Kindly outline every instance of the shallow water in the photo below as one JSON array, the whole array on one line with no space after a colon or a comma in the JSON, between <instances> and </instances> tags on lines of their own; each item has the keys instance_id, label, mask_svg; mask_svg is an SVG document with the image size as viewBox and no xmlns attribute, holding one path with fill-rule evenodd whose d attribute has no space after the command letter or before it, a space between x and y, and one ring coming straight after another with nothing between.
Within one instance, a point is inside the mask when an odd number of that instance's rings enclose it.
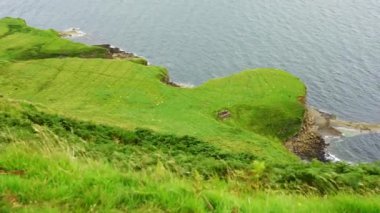
<instances>
[{"instance_id":1,"label":"shallow water","mask_svg":"<svg viewBox=\"0 0 380 213\"><path fill-rule=\"evenodd\" d=\"M24 17L34 27L64 29L71 27L79 27L89 35L80 41L91 43L110 43L147 58L152 64L161 65L169 68L172 80L190 84L199 84L211 78L225 76L243 69L261 67L274 67L287 70L303 79L308 84L310 104L335 114L342 119L380 123L380 2L376 0L357 1L353 0L294 0L290 1L276 0L267 1L247 0L202 0L192 1L178 0L174 1L166 0L114 0L110 1L98 0L0 0L0 16ZM372 148L360 139L358 149L368 150ZM380 143L380 139L370 137L363 141ZM348 143L337 143L338 147L347 145Z\"/></svg>"},{"instance_id":2,"label":"shallow water","mask_svg":"<svg viewBox=\"0 0 380 213\"><path fill-rule=\"evenodd\" d=\"M340 139L335 140L329 145L328 150L329 152L333 153L335 157L341 160L350 162L354 163L371 162L380 161L380 134L370 134L366 135L362 135L350 138L347 138L343 141ZM364 145L369 148L363 150L363 144ZM344 145L341 144L344 143Z\"/></svg>"}]
</instances>

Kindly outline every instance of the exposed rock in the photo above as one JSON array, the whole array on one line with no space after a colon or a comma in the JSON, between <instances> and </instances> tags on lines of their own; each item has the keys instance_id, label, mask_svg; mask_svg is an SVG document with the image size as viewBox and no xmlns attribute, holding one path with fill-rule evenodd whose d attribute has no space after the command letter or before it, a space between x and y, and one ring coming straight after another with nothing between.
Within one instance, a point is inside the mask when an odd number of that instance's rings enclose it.
<instances>
[{"instance_id":1,"label":"exposed rock","mask_svg":"<svg viewBox=\"0 0 380 213\"><path fill-rule=\"evenodd\" d=\"M120 48L115 47L109 44L102 44L98 45L94 45L96 46L104 48L108 50L109 50L109 51L111 54L124 52L125 51L121 51Z\"/></svg>"},{"instance_id":2,"label":"exposed rock","mask_svg":"<svg viewBox=\"0 0 380 213\"><path fill-rule=\"evenodd\" d=\"M168 75L164 75L161 79L162 82L170 86L174 87L181 88L181 86L177 84L176 83L171 81Z\"/></svg>"},{"instance_id":3,"label":"exposed rock","mask_svg":"<svg viewBox=\"0 0 380 213\"><path fill-rule=\"evenodd\" d=\"M108 58L113 59L143 59L140 57L135 55L135 54L127 52L117 47L115 47L109 44L101 44L99 45L93 45L95 46L104 48L108 50ZM148 65L148 62L146 61L143 63L141 64Z\"/></svg>"},{"instance_id":4,"label":"exposed rock","mask_svg":"<svg viewBox=\"0 0 380 213\"><path fill-rule=\"evenodd\" d=\"M86 35L87 34L83 32L78 28L71 28L67 29L63 31L59 32L59 34L61 37L68 38L82 37Z\"/></svg>"},{"instance_id":5,"label":"exposed rock","mask_svg":"<svg viewBox=\"0 0 380 213\"><path fill-rule=\"evenodd\" d=\"M101 44L99 45L93 45L95 46L104 48L108 50L108 53L109 57L114 59L116 58L120 59L127 58L139 58L132 53L129 53L124 51L117 47L115 47L109 44Z\"/></svg>"},{"instance_id":6,"label":"exposed rock","mask_svg":"<svg viewBox=\"0 0 380 213\"><path fill-rule=\"evenodd\" d=\"M285 142L285 146L291 151L297 155L304 160L309 160L316 159L322 161L327 161L326 156L325 150L327 146L322 136L318 131L318 127L316 126L316 122L315 118L312 113L308 110L305 114L303 125L300 131L296 136Z\"/></svg>"},{"instance_id":7,"label":"exposed rock","mask_svg":"<svg viewBox=\"0 0 380 213\"><path fill-rule=\"evenodd\" d=\"M344 132L349 131L351 135L355 135L373 133L380 133L380 124L373 124L361 122L353 122L340 120L334 115L309 107L305 115L302 128L296 136L285 142L285 146L291 151L306 160L317 159L322 161L326 161L326 152L325 150L329 142L333 138L341 138L345 137Z\"/></svg>"},{"instance_id":8,"label":"exposed rock","mask_svg":"<svg viewBox=\"0 0 380 213\"><path fill-rule=\"evenodd\" d=\"M346 121L338 119L336 116L313 108L308 109L316 121L316 125L318 129L318 132L324 136L335 137L344 137L344 132L347 131L354 133L353 135L367 134L372 133L380 133L380 124Z\"/></svg>"},{"instance_id":9,"label":"exposed rock","mask_svg":"<svg viewBox=\"0 0 380 213\"><path fill-rule=\"evenodd\" d=\"M217 113L219 119L225 120L226 119L230 117L231 117L231 112L227 110L223 110Z\"/></svg>"}]
</instances>

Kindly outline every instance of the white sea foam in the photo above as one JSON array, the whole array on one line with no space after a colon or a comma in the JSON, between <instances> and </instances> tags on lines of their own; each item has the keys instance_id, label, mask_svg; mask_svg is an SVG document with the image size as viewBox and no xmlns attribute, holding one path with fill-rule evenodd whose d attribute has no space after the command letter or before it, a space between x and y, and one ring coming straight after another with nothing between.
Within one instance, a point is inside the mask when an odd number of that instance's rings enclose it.
<instances>
[{"instance_id":1,"label":"white sea foam","mask_svg":"<svg viewBox=\"0 0 380 213\"><path fill-rule=\"evenodd\" d=\"M342 162L353 165L354 164L356 164L350 161L344 160L343 160L339 158L335 155L332 154L328 152L327 154L326 152L326 159L331 161L335 163L340 162Z\"/></svg>"},{"instance_id":2,"label":"white sea foam","mask_svg":"<svg viewBox=\"0 0 380 213\"><path fill-rule=\"evenodd\" d=\"M341 162L342 160L336 156L330 153L326 153L326 159L331 161L334 162Z\"/></svg>"},{"instance_id":3,"label":"white sea foam","mask_svg":"<svg viewBox=\"0 0 380 213\"><path fill-rule=\"evenodd\" d=\"M86 33L80 30L80 28L76 28L72 27L74 28L69 28L61 32L61 34L63 37L74 38L83 37L87 35Z\"/></svg>"},{"instance_id":4,"label":"white sea foam","mask_svg":"<svg viewBox=\"0 0 380 213\"><path fill-rule=\"evenodd\" d=\"M193 88L196 86L194 84L188 83L178 82L174 82L175 84L183 88Z\"/></svg>"}]
</instances>

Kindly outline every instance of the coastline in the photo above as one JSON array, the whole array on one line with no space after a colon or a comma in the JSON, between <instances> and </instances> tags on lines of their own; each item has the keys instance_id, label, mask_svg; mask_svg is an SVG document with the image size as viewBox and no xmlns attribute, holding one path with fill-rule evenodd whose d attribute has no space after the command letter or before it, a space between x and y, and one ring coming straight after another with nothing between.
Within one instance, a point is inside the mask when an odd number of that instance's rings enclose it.
<instances>
[{"instance_id":1,"label":"coastline","mask_svg":"<svg viewBox=\"0 0 380 213\"><path fill-rule=\"evenodd\" d=\"M124 59L136 62L137 63L144 65L149 65L149 61L143 57L142 57L130 52L128 52L111 44L100 44L96 45L92 45L94 46L103 48L107 50L108 54L107 53L107 58L112 59ZM73 27L66 30L58 32L59 36L63 38L70 39L81 37L85 37L87 34L78 28Z\"/></svg>"},{"instance_id":2,"label":"coastline","mask_svg":"<svg viewBox=\"0 0 380 213\"><path fill-rule=\"evenodd\" d=\"M125 51L120 48L114 46L110 44L101 44L97 45L94 45L92 46L99 47L106 49L108 52L108 58L111 59L124 59L136 62L146 66L149 65L149 61L144 58L136 55L136 54L128 52Z\"/></svg>"},{"instance_id":3,"label":"coastline","mask_svg":"<svg viewBox=\"0 0 380 213\"><path fill-rule=\"evenodd\" d=\"M361 122L356 122L340 120L334 115L307 105L303 124L300 131L297 135L285 142L285 146L294 153L304 160L308 160L317 159L324 162L330 161L334 162L341 161L341 160L326 150L332 139L342 139L358 135L376 133L380 133L380 124L376 124Z\"/></svg>"},{"instance_id":4,"label":"coastline","mask_svg":"<svg viewBox=\"0 0 380 213\"><path fill-rule=\"evenodd\" d=\"M285 146L288 150L292 152L298 156L303 160L309 161L315 159L319 160L323 162L327 162L328 160L326 157L326 149L327 145L325 140L321 134L318 131L315 118L311 112L309 108L307 108L304 116L303 123L299 132L299 133L285 142Z\"/></svg>"},{"instance_id":5,"label":"coastline","mask_svg":"<svg viewBox=\"0 0 380 213\"><path fill-rule=\"evenodd\" d=\"M345 138L348 132L350 136L373 133L380 133L380 124L373 124L361 122L354 122L341 120L337 119L335 115L329 113L315 108L304 103L306 108L304 119L300 131L296 135L285 142L285 147L303 160L308 160L317 159L323 162L333 161L334 163L341 160L332 154L327 152L326 148L327 148L332 139L341 138ZM109 59L123 59L133 61L145 65L149 65L149 62L144 58L130 52L127 52L110 44L101 44L99 45L92 45L107 49ZM86 36L86 32L81 32L79 28L70 28L67 30L59 32L60 36L67 39ZM161 80L164 83L170 86L180 88L191 88L195 86L171 81L169 76L165 75Z\"/></svg>"},{"instance_id":6,"label":"coastline","mask_svg":"<svg viewBox=\"0 0 380 213\"><path fill-rule=\"evenodd\" d=\"M314 159L324 162L340 162L342 160L326 150L333 138L334 139L345 138L347 133L349 132L350 137L363 134L376 133L380 133L380 124L374 124L362 122L356 122L340 120L334 115L325 111L315 108L304 103L306 108L303 123L298 134L284 142L285 147L303 160L310 161ZM126 60L141 59L146 60L146 63L140 63L144 65L149 65L149 62L145 59L132 53L123 50L110 44L103 44L99 45L93 45L108 49L110 59L128 59ZM162 79L162 82L170 86L180 88L192 88L195 86L171 81L169 75L165 75Z\"/></svg>"},{"instance_id":7,"label":"coastline","mask_svg":"<svg viewBox=\"0 0 380 213\"><path fill-rule=\"evenodd\" d=\"M45 31L29 27L19 19L0 19L0 31L6 32L6 36L1 38L0 59L4 58L4 63L0 63L0 146L0 178L2 189L0 193L1 212L25 211L30 212L51 211L108 212L112 211L151 212L252 212L262 211L279 212L288 209L303 212L349 212L353 211L364 212L380 210L380 168L377 163L369 164L326 163L318 161L303 161L284 147L284 141L302 129L304 134L298 144L304 144L305 139L309 139L310 149L304 152L315 151L315 156L321 155L325 141L318 132L317 123L328 127L332 121L317 122L317 118L307 106L306 98L307 90L305 83L298 77L288 72L273 68L261 68L245 70L230 76L213 79L193 89L183 89L184 85L174 88L164 83L170 83L168 68L142 65L125 51L108 44L103 47L90 46L58 37L55 31Z\"/></svg>"}]
</instances>

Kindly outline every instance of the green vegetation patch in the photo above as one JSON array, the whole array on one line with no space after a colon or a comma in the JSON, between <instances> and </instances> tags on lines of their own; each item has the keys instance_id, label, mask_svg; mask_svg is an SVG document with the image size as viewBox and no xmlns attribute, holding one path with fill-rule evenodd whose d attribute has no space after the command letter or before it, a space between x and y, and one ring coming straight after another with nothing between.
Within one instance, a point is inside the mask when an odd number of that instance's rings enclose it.
<instances>
[{"instance_id":1,"label":"green vegetation patch","mask_svg":"<svg viewBox=\"0 0 380 213\"><path fill-rule=\"evenodd\" d=\"M132 131L105 125L100 125L40 112L33 105L0 99L0 208L2 212L26 211L30 212L115 211L152 212L249 212L264 211L287 212L290 208L297 212L351 212L376 212L380 210L378 193L380 192L380 169L377 164L352 166L345 164L324 164L319 162L271 164L257 159L249 153L234 153L224 151L201 140L187 136L181 137L156 133L150 130L137 129Z\"/></svg>"},{"instance_id":2,"label":"green vegetation patch","mask_svg":"<svg viewBox=\"0 0 380 213\"><path fill-rule=\"evenodd\" d=\"M27 26L24 20L11 18L4 18L0 20L0 59L15 60L27 60L41 58L66 57L106 57L107 53L107 50L99 47L92 47L60 38L58 32L51 30L40 30Z\"/></svg>"},{"instance_id":3,"label":"green vegetation patch","mask_svg":"<svg viewBox=\"0 0 380 213\"><path fill-rule=\"evenodd\" d=\"M120 169L127 170L140 170L154 166L161 162L169 170L182 177L186 177L197 174L204 178L215 178L227 180L239 180L241 184L246 184L249 189L268 189L285 190L299 193L332 194L342 191L364 194L368 192L380 192L380 166L375 164L352 166L342 163L323 163L316 161L311 163L293 162L270 163L248 152L231 152L223 150L211 144L193 137L161 134L145 129L126 130L122 128L96 124L44 113L37 110L32 104L21 104L0 99L0 129L1 133L0 142L6 146L20 140L38 141L47 139L56 141L82 147L81 151L72 154L76 155L102 159L115 165Z\"/></svg>"},{"instance_id":4,"label":"green vegetation patch","mask_svg":"<svg viewBox=\"0 0 380 213\"><path fill-rule=\"evenodd\" d=\"M275 159L279 157L289 158L290 154L282 145L282 141L296 134L301 125L304 112L304 106L298 102L298 97L305 94L305 89L300 80L283 71L268 69L260 69L247 71L227 78L217 79L193 89L178 88L169 86L161 81L166 75L166 70L159 67L141 65L127 61L117 60L67 58L63 59L47 59L7 63L0 67L0 78L1 92L7 97L26 100L39 103L67 115L95 122L119 126L124 128L133 129L138 127L152 129L159 132L180 135L189 135L200 138L228 149L248 149L255 154ZM217 115L224 110L229 110L230 116L222 119ZM269 150L265 147L274 147ZM245 107L243 111L241 106Z\"/></svg>"}]
</instances>

